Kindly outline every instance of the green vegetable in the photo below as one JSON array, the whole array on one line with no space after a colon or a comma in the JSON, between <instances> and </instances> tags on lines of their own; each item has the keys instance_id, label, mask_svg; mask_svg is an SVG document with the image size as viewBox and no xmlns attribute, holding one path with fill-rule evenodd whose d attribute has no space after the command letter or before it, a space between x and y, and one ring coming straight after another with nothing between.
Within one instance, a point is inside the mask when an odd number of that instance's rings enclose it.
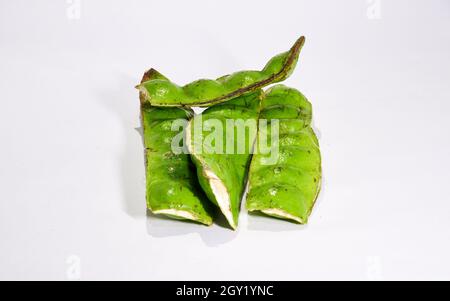
<instances>
[{"instance_id":1,"label":"green vegetable","mask_svg":"<svg viewBox=\"0 0 450 301\"><path fill-rule=\"evenodd\" d=\"M266 86L286 79L292 72L297 62L299 54L305 40L302 35L295 43L289 51L280 54L272 58L261 71L242 71L221 77L215 80L207 79L201 79L190 83L181 87L164 78L150 79L135 87L140 90L143 97L143 102L147 102L154 106L198 106L203 107L227 101L249 92L257 90Z\"/></svg>"},{"instance_id":2,"label":"green vegetable","mask_svg":"<svg viewBox=\"0 0 450 301\"><path fill-rule=\"evenodd\" d=\"M250 155L256 138L260 99L262 91L258 91L243 95L227 102L210 107L201 114L194 117L188 124L186 139L191 156L197 168L197 172L200 184L210 200L218 206L232 228L236 230L241 198L245 188L248 169L251 157Z\"/></svg>"},{"instance_id":3,"label":"green vegetable","mask_svg":"<svg viewBox=\"0 0 450 301\"><path fill-rule=\"evenodd\" d=\"M190 109L178 108L167 108L153 107L143 101L142 94L140 94L141 104L141 116L144 133L144 139L146 162L146 189L147 207L155 214L162 214L174 218L191 220L208 225L212 224L211 208L209 202L200 187L195 173L195 169L188 154L183 153L177 154L173 152L171 144L176 135L184 135L181 127L176 131L172 131L173 122L177 120L186 125L189 119L193 117L193 113ZM166 80L166 78L155 70L151 69L144 74L143 80L153 80L158 78Z\"/></svg>"},{"instance_id":4,"label":"green vegetable","mask_svg":"<svg viewBox=\"0 0 450 301\"><path fill-rule=\"evenodd\" d=\"M249 189L246 202L246 206L249 211L259 211L275 217L292 220L301 223L306 223L319 192L321 179L321 157L317 138L310 126L312 113L309 101L297 90L281 85L276 85L268 91L262 101L260 118L266 118L270 122L266 128L260 127L256 145L267 144L273 147L277 141L279 146L277 159L270 163L268 159L271 154L254 154L251 163L249 174ZM270 137L271 129L275 125L278 118L279 136Z\"/></svg>"}]
</instances>

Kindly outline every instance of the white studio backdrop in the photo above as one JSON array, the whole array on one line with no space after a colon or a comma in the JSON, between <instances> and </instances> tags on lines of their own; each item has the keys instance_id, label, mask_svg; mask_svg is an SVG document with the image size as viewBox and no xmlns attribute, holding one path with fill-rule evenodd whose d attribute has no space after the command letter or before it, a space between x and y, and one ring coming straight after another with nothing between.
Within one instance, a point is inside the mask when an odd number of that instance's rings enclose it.
<instances>
[{"instance_id":1,"label":"white studio backdrop","mask_svg":"<svg viewBox=\"0 0 450 301\"><path fill-rule=\"evenodd\" d=\"M77 0L65 1L0 1L0 280L389 280L450 279L450 138L450 2L445 0L417 1L396 0L298 1L136 1ZM235 71L261 68L271 56L287 49L300 34L307 38L295 73L285 83L302 91L313 103L314 125L319 134L323 161L323 188L308 225L301 226L274 219L247 215L242 209L238 231L234 232L216 225L210 228L147 216L145 208L145 182L143 148L140 135L138 93L134 88L147 68L154 67L177 83L183 84L199 78L212 78Z\"/></svg>"}]
</instances>

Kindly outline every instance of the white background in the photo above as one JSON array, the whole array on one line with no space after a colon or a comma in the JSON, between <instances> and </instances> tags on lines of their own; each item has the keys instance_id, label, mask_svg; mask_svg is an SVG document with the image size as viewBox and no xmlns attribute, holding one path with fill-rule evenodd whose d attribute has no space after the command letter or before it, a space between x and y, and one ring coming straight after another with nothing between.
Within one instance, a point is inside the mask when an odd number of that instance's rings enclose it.
<instances>
[{"instance_id":1,"label":"white background","mask_svg":"<svg viewBox=\"0 0 450 301\"><path fill-rule=\"evenodd\" d=\"M450 138L450 1L355 0L339 1L86 1L0 1L0 279L105 280L109 279L184 280L281 280L450 279ZM234 232L216 225L208 227L146 216L143 148L137 128L139 124L138 93L134 88L147 68L154 67L180 85L199 78L214 78L234 71L261 68L272 55L287 50L299 35L305 35L307 40L296 71L285 83L302 91L313 103L315 127L319 132L323 161L324 185L308 226L301 226L269 218L250 216L243 210L238 231Z\"/></svg>"}]
</instances>

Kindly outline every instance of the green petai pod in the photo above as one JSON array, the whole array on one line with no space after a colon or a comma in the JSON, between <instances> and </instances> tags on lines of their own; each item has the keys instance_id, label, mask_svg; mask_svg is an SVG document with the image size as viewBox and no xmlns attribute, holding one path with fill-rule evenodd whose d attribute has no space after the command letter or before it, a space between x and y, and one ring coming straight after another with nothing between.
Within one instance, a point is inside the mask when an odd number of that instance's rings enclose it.
<instances>
[{"instance_id":1,"label":"green petai pod","mask_svg":"<svg viewBox=\"0 0 450 301\"><path fill-rule=\"evenodd\" d=\"M215 105L207 109L201 114L196 116L190 121L186 131L186 139L191 156L197 168L197 172L200 184L210 200L218 206L232 228L236 229L237 225L241 199L246 186L247 174L257 130L257 121L259 113L259 107L262 90L258 90L219 104Z\"/></svg>"},{"instance_id":2,"label":"green petai pod","mask_svg":"<svg viewBox=\"0 0 450 301\"><path fill-rule=\"evenodd\" d=\"M294 44L289 51L280 54L272 58L261 71L255 71L251 70L238 72L223 76L215 80L209 79L201 79L190 83L184 86L179 86L166 79L152 79L141 83L136 88L140 90L143 97L143 101L149 103L154 106L193 106L206 107L232 99L249 92L257 90L273 83L279 82L285 79L291 74L297 63L298 57L305 40L302 35Z\"/></svg>"},{"instance_id":3,"label":"green petai pod","mask_svg":"<svg viewBox=\"0 0 450 301\"><path fill-rule=\"evenodd\" d=\"M258 149L253 156L250 167L249 176L249 188L246 200L246 206L249 211L258 211L268 215L301 223L307 223L310 214L320 190L321 176L321 157L317 138L310 125L312 116L311 104L298 90L281 85L276 85L267 91L261 104L260 125L256 145ZM271 151L264 154L260 150L260 145L269 145ZM261 127L262 119L267 119L267 127ZM273 127L277 127L277 131L272 132Z\"/></svg>"},{"instance_id":4,"label":"green petai pod","mask_svg":"<svg viewBox=\"0 0 450 301\"><path fill-rule=\"evenodd\" d=\"M187 124L188 120L195 114L190 109L153 107L143 101L142 94L140 94L141 104L141 120L143 128L146 165L146 197L148 209L155 214L162 214L172 218L190 220L208 225L212 224L211 206L198 182L194 166L187 152L173 152L172 143L177 137L182 138L184 134L183 130ZM165 77L152 68L144 74L142 81L151 80L158 78L165 79ZM179 126L173 128L174 122L178 122Z\"/></svg>"}]
</instances>

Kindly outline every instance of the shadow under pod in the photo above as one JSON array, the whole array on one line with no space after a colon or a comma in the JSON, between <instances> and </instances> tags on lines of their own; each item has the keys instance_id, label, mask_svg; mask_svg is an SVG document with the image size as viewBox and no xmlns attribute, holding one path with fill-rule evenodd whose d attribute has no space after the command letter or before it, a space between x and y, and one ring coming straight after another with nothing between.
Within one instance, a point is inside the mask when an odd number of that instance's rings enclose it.
<instances>
[{"instance_id":1,"label":"shadow under pod","mask_svg":"<svg viewBox=\"0 0 450 301\"><path fill-rule=\"evenodd\" d=\"M224 244L234 239L238 234L238 230L234 231L229 228L226 228L216 223L211 226L207 226L202 224L190 221L176 220L160 215L156 215L147 210L147 232L151 237L162 238L176 236L180 236L195 233L199 235L202 240L207 246L214 247ZM220 219L220 215L214 220Z\"/></svg>"},{"instance_id":2,"label":"shadow under pod","mask_svg":"<svg viewBox=\"0 0 450 301\"><path fill-rule=\"evenodd\" d=\"M144 218L146 213L145 194L145 181L144 150L142 140L142 130L136 127L140 127L139 112L139 103L138 94L133 87L136 83L136 79L125 75L118 75L118 80L107 89L97 91L99 98L99 103L116 116L120 122L123 140L118 160L119 170L119 186L120 184L122 206L127 214L134 218Z\"/></svg>"}]
</instances>

